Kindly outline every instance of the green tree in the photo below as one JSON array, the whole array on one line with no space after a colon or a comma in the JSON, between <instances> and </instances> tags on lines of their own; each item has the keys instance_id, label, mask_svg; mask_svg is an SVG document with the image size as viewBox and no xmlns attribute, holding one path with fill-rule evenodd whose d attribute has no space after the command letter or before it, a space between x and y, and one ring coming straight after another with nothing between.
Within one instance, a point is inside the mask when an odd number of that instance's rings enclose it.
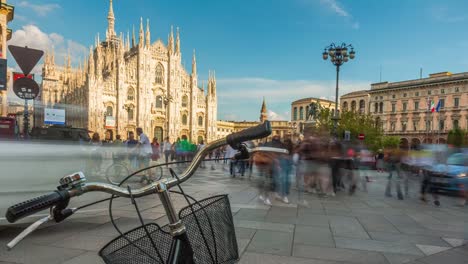
<instances>
[{"instance_id":1,"label":"green tree","mask_svg":"<svg viewBox=\"0 0 468 264\"><path fill-rule=\"evenodd\" d=\"M340 119L338 123L338 134L341 138L346 131L350 131L352 141L358 141L358 134L364 134L365 138L364 143L374 151L381 147L381 141L383 132L380 125L377 124L376 119L369 114L364 114L353 111L343 111L340 115ZM317 116L315 130L319 133L323 134L327 133L330 134L333 130L333 113L331 109L327 108L319 107L319 113Z\"/></svg>"},{"instance_id":2,"label":"green tree","mask_svg":"<svg viewBox=\"0 0 468 264\"><path fill-rule=\"evenodd\" d=\"M466 145L467 141L466 139L467 133L465 130L463 130L456 128L458 129L452 129L448 134L448 138L447 143L453 145L457 147L462 147L460 146Z\"/></svg>"},{"instance_id":3,"label":"green tree","mask_svg":"<svg viewBox=\"0 0 468 264\"><path fill-rule=\"evenodd\" d=\"M386 148L395 148L399 147L401 138L397 136L383 136L381 142L381 147Z\"/></svg>"}]
</instances>

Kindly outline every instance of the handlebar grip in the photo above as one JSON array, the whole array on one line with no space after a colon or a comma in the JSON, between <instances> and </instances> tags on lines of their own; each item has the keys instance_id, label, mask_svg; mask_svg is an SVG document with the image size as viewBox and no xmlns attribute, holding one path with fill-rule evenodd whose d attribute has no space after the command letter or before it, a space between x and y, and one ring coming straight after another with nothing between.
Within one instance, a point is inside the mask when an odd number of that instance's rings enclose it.
<instances>
[{"instance_id":1,"label":"handlebar grip","mask_svg":"<svg viewBox=\"0 0 468 264\"><path fill-rule=\"evenodd\" d=\"M265 137L269 136L272 132L271 125L269 121L265 121L264 123L241 131L236 133L231 134L227 136L226 140L229 145L235 149L237 149L240 143L251 140Z\"/></svg>"},{"instance_id":2,"label":"handlebar grip","mask_svg":"<svg viewBox=\"0 0 468 264\"><path fill-rule=\"evenodd\" d=\"M63 191L58 191L28 200L24 202L9 207L6 214L6 218L8 222L13 223L20 219L35 213L51 207L59 203L68 199L69 195L68 191L62 190Z\"/></svg>"}]
</instances>

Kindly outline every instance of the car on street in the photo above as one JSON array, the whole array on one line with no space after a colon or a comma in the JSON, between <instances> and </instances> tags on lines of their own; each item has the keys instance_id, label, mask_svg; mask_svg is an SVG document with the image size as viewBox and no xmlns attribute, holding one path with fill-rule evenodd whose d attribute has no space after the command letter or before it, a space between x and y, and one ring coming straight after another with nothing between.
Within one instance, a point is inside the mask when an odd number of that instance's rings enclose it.
<instances>
[{"instance_id":1,"label":"car on street","mask_svg":"<svg viewBox=\"0 0 468 264\"><path fill-rule=\"evenodd\" d=\"M468 153L454 153L449 156L444 163L437 164L430 167L424 172L428 174L432 185L436 190L450 192L457 194L458 193L460 194L468 189Z\"/></svg>"}]
</instances>

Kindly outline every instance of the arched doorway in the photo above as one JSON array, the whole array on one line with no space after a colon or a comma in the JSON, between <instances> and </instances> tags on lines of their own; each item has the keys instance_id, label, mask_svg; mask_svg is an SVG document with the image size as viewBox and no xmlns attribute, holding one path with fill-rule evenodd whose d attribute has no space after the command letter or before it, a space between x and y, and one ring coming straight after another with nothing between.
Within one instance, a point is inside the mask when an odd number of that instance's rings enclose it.
<instances>
[{"instance_id":1,"label":"arched doorway","mask_svg":"<svg viewBox=\"0 0 468 264\"><path fill-rule=\"evenodd\" d=\"M423 141L424 144L432 144L432 139L430 138L425 138Z\"/></svg>"},{"instance_id":2,"label":"arched doorway","mask_svg":"<svg viewBox=\"0 0 468 264\"><path fill-rule=\"evenodd\" d=\"M125 139L126 141L129 137L130 132L132 132L136 137L135 129L136 131L135 127L131 126L125 128L126 133L126 137Z\"/></svg>"},{"instance_id":3,"label":"arched doorway","mask_svg":"<svg viewBox=\"0 0 468 264\"><path fill-rule=\"evenodd\" d=\"M105 141L113 141L113 130L108 129L107 131L106 129L105 136Z\"/></svg>"},{"instance_id":4,"label":"arched doorway","mask_svg":"<svg viewBox=\"0 0 468 264\"><path fill-rule=\"evenodd\" d=\"M439 138L438 143L441 144L446 144L447 142L445 138Z\"/></svg>"},{"instance_id":5,"label":"arched doorway","mask_svg":"<svg viewBox=\"0 0 468 264\"><path fill-rule=\"evenodd\" d=\"M182 130L181 131L180 135L181 139L183 135L184 136L188 138L189 138L188 135L189 135L189 131L186 129L184 129Z\"/></svg>"},{"instance_id":6,"label":"arched doorway","mask_svg":"<svg viewBox=\"0 0 468 264\"><path fill-rule=\"evenodd\" d=\"M198 136L197 141L198 145L199 144L203 141L204 141L204 140L203 136Z\"/></svg>"},{"instance_id":7,"label":"arched doorway","mask_svg":"<svg viewBox=\"0 0 468 264\"><path fill-rule=\"evenodd\" d=\"M408 149L409 147L409 143L408 139L404 138L401 138L400 141L400 148L403 149Z\"/></svg>"},{"instance_id":8,"label":"arched doorway","mask_svg":"<svg viewBox=\"0 0 468 264\"><path fill-rule=\"evenodd\" d=\"M160 143L161 142L164 140L163 137L163 128L159 126L156 126L154 129L154 137L156 137Z\"/></svg>"},{"instance_id":9,"label":"arched doorway","mask_svg":"<svg viewBox=\"0 0 468 264\"><path fill-rule=\"evenodd\" d=\"M413 149L417 149L421 143L421 141L417 138L413 138L411 141L411 148Z\"/></svg>"}]
</instances>

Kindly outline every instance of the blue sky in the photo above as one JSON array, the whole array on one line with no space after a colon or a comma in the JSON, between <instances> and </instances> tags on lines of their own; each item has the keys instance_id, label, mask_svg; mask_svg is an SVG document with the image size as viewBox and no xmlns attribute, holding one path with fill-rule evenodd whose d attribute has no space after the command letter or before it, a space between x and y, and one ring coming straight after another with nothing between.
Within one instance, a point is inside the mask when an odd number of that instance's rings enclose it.
<instances>
[{"instance_id":1,"label":"blue sky","mask_svg":"<svg viewBox=\"0 0 468 264\"><path fill-rule=\"evenodd\" d=\"M412 0L375 1L371 0L248 0L226 1L205 0L201 1L183 0L160 1L148 0L114 0L114 10L116 18L116 31L128 32L134 24L138 30L140 17L150 19L152 41L161 38L166 41L171 25L180 26L182 53L188 69L190 70L192 49L196 49L200 80L207 79L208 70L216 70L218 89L218 105L219 119L258 120L262 99L264 95L272 119L290 119L290 102L297 99L310 96L334 99L335 70L329 61L322 61L321 56L324 47L332 42L352 43L356 51L356 59L343 66L341 73L341 93L370 88L369 84L380 80L380 69L382 69L382 81L396 81L419 78L420 67L425 77L430 73L443 71L462 72L468 68L468 56L463 55L468 49L468 36L466 32L468 3L464 1ZM92 43L98 31L104 38L107 25L108 0L61 1L57 0L8 0L16 7L15 18L9 27L18 31L12 40L13 44L27 44L42 48L54 45L58 53L65 55L69 49L77 62Z\"/></svg>"}]
</instances>

